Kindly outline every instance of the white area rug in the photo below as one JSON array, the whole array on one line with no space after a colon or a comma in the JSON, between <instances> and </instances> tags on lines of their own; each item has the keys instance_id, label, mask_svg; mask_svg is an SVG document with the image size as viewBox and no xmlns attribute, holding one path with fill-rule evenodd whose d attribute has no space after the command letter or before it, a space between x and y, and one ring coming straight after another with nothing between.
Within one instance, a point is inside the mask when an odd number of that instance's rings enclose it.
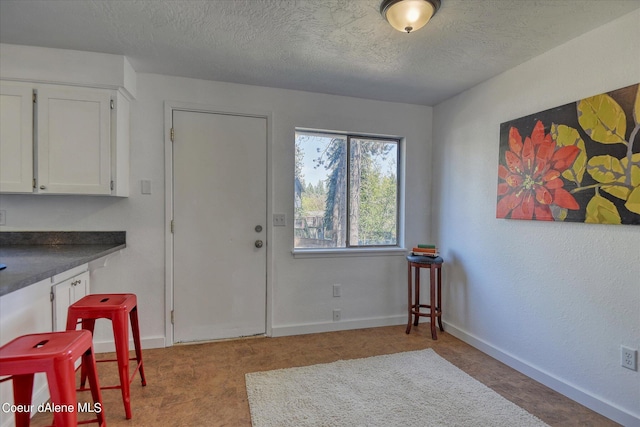
<instances>
[{"instance_id":1,"label":"white area rug","mask_svg":"<svg viewBox=\"0 0 640 427\"><path fill-rule=\"evenodd\" d=\"M246 383L253 427L327 427L462 426L489 426L522 427L547 426L543 422L468 375L436 354L432 349L416 351L302 367L246 374Z\"/></svg>"}]
</instances>

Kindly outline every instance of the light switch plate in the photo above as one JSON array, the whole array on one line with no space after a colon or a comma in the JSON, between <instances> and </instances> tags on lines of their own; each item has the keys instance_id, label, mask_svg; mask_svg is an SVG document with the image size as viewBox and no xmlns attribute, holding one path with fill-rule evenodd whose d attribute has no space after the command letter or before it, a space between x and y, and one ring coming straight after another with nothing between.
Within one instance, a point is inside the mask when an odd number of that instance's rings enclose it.
<instances>
[{"instance_id":1,"label":"light switch plate","mask_svg":"<svg viewBox=\"0 0 640 427\"><path fill-rule=\"evenodd\" d=\"M333 297L340 297L341 295L341 285L339 284L334 284L333 287Z\"/></svg>"},{"instance_id":2,"label":"light switch plate","mask_svg":"<svg viewBox=\"0 0 640 427\"><path fill-rule=\"evenodd\" d=\"M276 226L286 226L286 218L285 214L279 213L275 214L273 214L273 225Z\"/></svg>"},{"instance_id":3,"label":"light switch plate","mask_svg":"<svg viewBox=\"0 0 640 427\"><path fill-rule=\"evenodd\" d=\"M149 180L141 180L141 194L151 194L151 181Z\"/></svg>"}]
</instances>

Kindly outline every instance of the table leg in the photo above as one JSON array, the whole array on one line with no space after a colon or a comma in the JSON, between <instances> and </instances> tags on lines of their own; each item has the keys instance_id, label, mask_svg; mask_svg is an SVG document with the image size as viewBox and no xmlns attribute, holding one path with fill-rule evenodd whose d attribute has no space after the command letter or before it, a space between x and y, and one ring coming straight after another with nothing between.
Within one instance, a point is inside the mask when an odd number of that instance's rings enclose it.
<instances>
[{"instance_id":1,"label":"table leg","mask_svg":"<svg viewBox=\"0 0 640 427\"><path fill-rule=\"evenodd\" d=\"M414 275L415 301L414 308L416 312L413 325L416 326L418 325L420 316L418 314L420 311L420 276L421 268L416 266L414 269Z\"/></svg>"},{"instance_id":2,"label":"table leg","mask_svg":"<svg viewBox=\"0 0 640 427\"><path fill-rule=\"evenodd\" d=\"M440 314L438 317L438 323L440 331L444 331L442 323L442 299L441 295L442 281L442 271L440 266L437 270L437 294L438 310Z\"/></svg>"},{"instance_id":3,"label":"table leg","mask_svg":"<svg viewBox=\"0 0 640 427\"><path fill-rule=\"evenodd\" d=\"M437 340L436 325L436 303L437 305L436 296L436 269L433 265L429 267L430 273L430 315L431 329L432 339Z\"/></svg>"},{"instance_id":4,"label":"table leg","mask_svg":"<svg viewBox=\"0 0 640 427\"><path fill-rule=\"evenodd\" d=\"M406 330L406 334L409 334L411 330L412 320L412 310L413 306L412 289L412 278L411 271L412 267L410 261L408 264L408 322Z\"/></svg>"}]
</instances>

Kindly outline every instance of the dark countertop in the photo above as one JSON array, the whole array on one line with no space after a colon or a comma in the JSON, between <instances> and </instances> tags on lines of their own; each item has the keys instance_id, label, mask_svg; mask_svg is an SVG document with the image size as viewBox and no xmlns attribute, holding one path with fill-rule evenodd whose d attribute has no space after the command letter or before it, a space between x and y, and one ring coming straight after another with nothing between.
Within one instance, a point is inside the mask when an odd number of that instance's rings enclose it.
<instances>
[{"instance_id":1,"label":"dark countertop","mask_svg":"<svg viewBox=\"0 0 640 427\"><path fill-rule=\"evenodd\" d=\"M10 293L40 281L125 248L126 244L126 233L122 232L0 232L0 263L8 265L6 269L0 271L0 296Z\"/></svg>"}]
</instances>

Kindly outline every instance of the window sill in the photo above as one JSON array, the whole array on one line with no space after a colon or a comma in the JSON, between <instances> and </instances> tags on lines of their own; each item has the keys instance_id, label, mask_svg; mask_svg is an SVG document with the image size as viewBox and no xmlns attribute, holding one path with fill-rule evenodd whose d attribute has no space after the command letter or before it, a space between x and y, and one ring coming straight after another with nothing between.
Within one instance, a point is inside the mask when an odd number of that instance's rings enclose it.
<instances>
[{"instance_id":1,"label":"window sill","mask_svg":"<svg viewBox=\"0 0 640 427\"><path fill-rule=\"evenodd\" d=\"M383 248L365 248L331 249L295 249L291 251L294 258L331 258L354 257L387 256L405 256L408 252L406 248L392 247L387 247Z\"/></svg>"}]
</instances>

